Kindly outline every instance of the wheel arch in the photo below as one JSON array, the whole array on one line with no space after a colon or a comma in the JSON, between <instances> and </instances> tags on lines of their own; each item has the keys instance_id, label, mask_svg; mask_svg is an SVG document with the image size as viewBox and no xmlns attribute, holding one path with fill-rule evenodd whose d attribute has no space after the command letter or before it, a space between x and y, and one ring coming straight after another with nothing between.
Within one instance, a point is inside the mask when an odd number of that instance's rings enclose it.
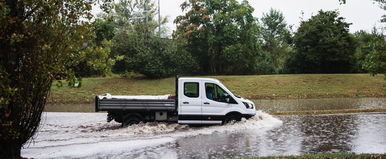
<instances>
[{"instance_id":1,"label":"wheel arch","mask_svg":"<svg viewBox=\"0 0 386 159\"><path fill-rule=\"evenodd\" d=\"M233 112L229 112L224 116L232 116L233 115L242 116L242 113L241 113L237 111L231 111Z\"/></svg>"}]
</instances>

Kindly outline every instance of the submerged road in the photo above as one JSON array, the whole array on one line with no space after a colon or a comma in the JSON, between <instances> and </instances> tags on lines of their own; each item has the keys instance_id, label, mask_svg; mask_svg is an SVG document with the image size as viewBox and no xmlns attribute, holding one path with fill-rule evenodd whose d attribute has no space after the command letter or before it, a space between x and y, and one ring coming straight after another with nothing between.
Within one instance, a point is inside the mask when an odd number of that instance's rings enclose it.
<instances>
[{"instance_id":1,"label":"submerged road","mask_svg":"<svg viewBox=\"0 0 386 159\"><path fill-rule=\"evenodd\" d=\"M26 145L22 152L22 157L35 158L93 158L97 157L102 158L209 158L284 155L296 155L314 153L386 153L386 113L351 114L315 115L304 115L274 116L258 111L257 116L249 120L245 120L232 125L201 127L191 127L183 125L160 123L150 123L134 125L126 128L121 128L119 123L105 121L106 113L44 113L42 125L33 141Z\"/></svg>"}]
</instances>

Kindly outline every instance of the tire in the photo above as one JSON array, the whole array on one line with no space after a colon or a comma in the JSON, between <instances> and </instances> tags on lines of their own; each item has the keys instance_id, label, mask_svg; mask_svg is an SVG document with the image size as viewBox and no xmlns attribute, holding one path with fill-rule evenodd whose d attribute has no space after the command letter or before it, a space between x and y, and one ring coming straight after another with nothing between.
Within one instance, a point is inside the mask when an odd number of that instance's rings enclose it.
<instances>
[{"instance_id":1,"label":"tire","mask_svg":"<svg viewBox=\"0 0 386 159\"><path fill-rule=\"evenodd\" d=\"M239 122L237 121L241 121L241 119L240 115L230 115L228 116L224 119L223 124L234 123Z\"/></svg>"},{"instance_id":2,"label":"tire","mask_svg":"<svg viewBox=\"0 0 386 159\"><path fill-rule=\"evenodd\" d=\"M139 124L141 121L138 117L134 116L129 116L127 117L126 117L122 123L123 128L124 127L129 126L136 124Z\"/></svg>"}]
</instances>

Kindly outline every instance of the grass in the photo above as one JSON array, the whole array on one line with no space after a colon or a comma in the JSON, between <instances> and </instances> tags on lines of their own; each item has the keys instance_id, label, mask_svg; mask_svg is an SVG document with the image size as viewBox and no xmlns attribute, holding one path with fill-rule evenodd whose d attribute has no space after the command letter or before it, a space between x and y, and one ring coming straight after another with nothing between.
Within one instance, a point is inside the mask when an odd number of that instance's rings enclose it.
<instances>
[{"instance_id":1,"label":"grass","mask_svg":"<svg viewBox=\"0 0 386 159\"><path fill-rule=\"evenodd\" d=\"M386 159L386 154L313 154L311 155L293 156L284 156L266 157L260 157L244 158L247 159Z\"/></svg>"},{"instance_id":2,"label":"grass","mask_svg":"<svg viewBox=\"0 0 386 159\"><path fill-rule=\"evenodd\" d=\"M296 74L292 75L288 74L282 75L259 75L237 76L209 76L219 80L230 89L233 93L251 99L274 98L312 98L335 97L382 97L386 96L386 89L384 77L380 75L376 76L371 76L367 74ZM174 94L175 88L175 78L169 78L154 80L138 78L104 77L98 77L96 78L85 78L83 79L81 88L70 88L65 86L61 87L57 87L54 81L49 99L49 103L88 103L93 102L95 96L100 94L107 93L118 95L149 95Z\"/></svg>"}]
</instances>

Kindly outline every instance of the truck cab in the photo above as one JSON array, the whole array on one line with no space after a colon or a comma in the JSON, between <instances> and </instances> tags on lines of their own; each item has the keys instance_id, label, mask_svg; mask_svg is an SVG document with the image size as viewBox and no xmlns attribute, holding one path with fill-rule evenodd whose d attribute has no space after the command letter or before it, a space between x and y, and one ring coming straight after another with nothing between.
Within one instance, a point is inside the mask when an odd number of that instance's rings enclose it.
<instances>
[{"instance_id":1,"label":"truck cab","mask_svg":"<svg viewBox=\"0 0 386 159\"><path fill-rule=\"evenodd\" d=\"M223 85L219 80L211 78L184 77L176 78L176 96L169 95L149 96L150 95L130 96L103 94L95 97L95 107L96 111L108 111L108 121L114 120L123 124L124 125L129 125L141 122L150 122L154 121L169 122L177 122L180 124L221 124L239 121L243 118L248 119L256 114L254 103L252 101L236 96Z\"/></svg>"},{"instance_id":2,"label":"truck cab","mask_svg":"<svg viewBox=\"0 0 386 159\"><path fill-rule=\"evenodd\" d=\"M250 118L256 114L255 107L254 103L252 101L236 96L223 85L219 80L211 78L193 78L183 77L178 79L178 123L185 124L218 124L232 122L241 120L241 118Z\"/></svg>"}]
</instances>

